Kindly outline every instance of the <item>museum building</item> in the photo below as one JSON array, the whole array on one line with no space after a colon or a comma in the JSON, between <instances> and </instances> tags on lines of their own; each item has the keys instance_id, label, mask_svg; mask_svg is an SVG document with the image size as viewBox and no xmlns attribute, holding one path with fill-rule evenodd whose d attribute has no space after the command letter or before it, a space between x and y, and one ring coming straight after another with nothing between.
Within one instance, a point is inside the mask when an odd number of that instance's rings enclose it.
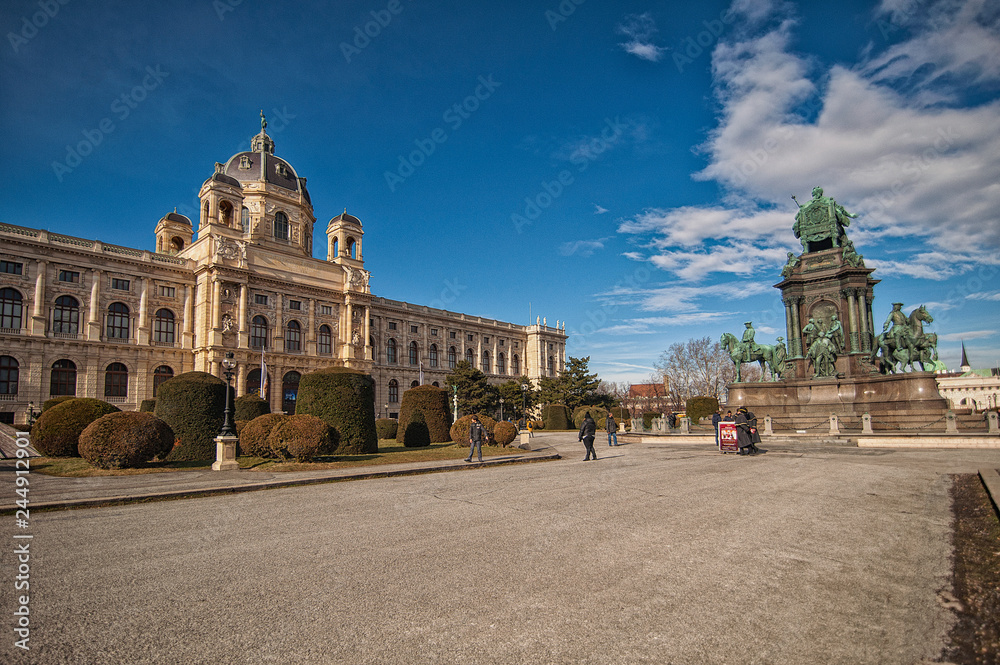
<instances>
[{"instance_id":1,"label":"museum building","mask_svg":"<svg viewBox=\"0 0 1000 665\"><path fill-rule=\"evenodd\" d=\"M376 416L394 416L404 390L422 383L443 386L446 375L463 359L482 370L495 384L526 375L533 381L556 375L565 368L565 323L551 327L541 320L525 326L378 297L371 293L364 263L362 222L345 211L328 222L326 260L313 258L313 228L316 220L306 184L289 163L274 154L274 143L263 128L246 150L215 166L215 173L202 184L197 232L189 218L172 211L155 226L155 251L141 250L0 222L0 422L26 423L30 404L37 410L48 398L63 395L100 398L127 410L137 409L143 400L155 398L157 387L172 376L198 369L222 377L221 363L228 351L234 353L236 392L241 395L262 390L273 411L293 412L300 375L325 367L342 366L370 372L376 383Z\"/></svg>"}]
</instances>

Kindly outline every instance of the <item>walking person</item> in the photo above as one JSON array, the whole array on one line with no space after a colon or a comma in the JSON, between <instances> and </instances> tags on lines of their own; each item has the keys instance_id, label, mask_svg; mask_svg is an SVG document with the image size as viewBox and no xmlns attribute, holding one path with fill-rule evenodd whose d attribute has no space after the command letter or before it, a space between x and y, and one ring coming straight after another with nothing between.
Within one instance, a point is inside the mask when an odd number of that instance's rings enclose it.
<instances>
[{"instance_id":1,"label":"walking person","mask_svg":"<svg viewBox=\"0 0 1000 665\"><path fill-rule=\"evenodd\" d=\"M617 430L618 426L611 411L607 412L606 424L606 428L608 436L608 442L609 446L618 446L617 437Z\"/></svg>"},{"instance_id":2,"label":"walking person","mask_svg":"<svg viewBox=\"0 0 1000 665\"><path fill-rule=\"evenodd\" d=\"M721 412L717 409L712 415L712 424L714 429L715 435L715 439L716 447L720 446L719 445L719 424L722 420Z\"/></svg>"},{"instance_id":3,"label":"walking person","mask_svg":"<svg viewBox=\"0 0 1000 665\"><path fill-rule=\"evenodd\" d=\"M470 451L468 457L464 460L467 462L472 462L472 457L474 452L478 452L478 461L481 462L483 461L481 448L484 441L487 437L486 431L480 422L477 415L473 415L469 433Z\"/></svg>"},{"instance_id":4,"label":"walking person","mask_svg":"<svg viewBox=\"0 0 1000 665\"><path fill-rule=\"evenodd\" d=\"M737 433L738 455L748 455L752 454L751 449L752 443L751 439L749 422L746 416L747 411L744 407L740 407L737 411L735 418Z\"/></svg>"},{"instance_id":5,"label":"walking person","mask_svg":"<svg viewBox=\"0 0 1000 665\"><path fill-rule=\"evenodd\" d=\"M586 448L586 455L584 461L597 460L596 452L594 448L594 444L596 431L596 423L591 416L590 412L587 411L579 433L579 440L583 442Z\"/></svg>"},{"instance_id":6,"label":"walking person","mask_svg":"<svg viewBox=\"0 0 1000 665\"><path fill-rule=\"evenodd\" d=\"M750 452L754 454L760 452L756 445L756 444L761 442L761 440L758 429L758 420L754 413L745 409L745 413L750 429L749 428L750 440Z\"/></svg>"}]
</instances>

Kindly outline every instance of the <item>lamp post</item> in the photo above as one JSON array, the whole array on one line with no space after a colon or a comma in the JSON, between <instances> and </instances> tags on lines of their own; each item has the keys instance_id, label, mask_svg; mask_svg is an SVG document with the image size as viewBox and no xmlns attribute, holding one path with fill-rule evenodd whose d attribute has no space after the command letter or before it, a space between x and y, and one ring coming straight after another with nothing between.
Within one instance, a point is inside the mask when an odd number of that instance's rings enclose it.
<instances>
[{"instance_id":1,"label":"lamp post","mask_svg":"<svg viewBox=\"0 0 1000 665\"><path fill-rule=\"evenodd\" d=\"M33 401L29 401L28 406L28 425L29 429L33 426L39 414L36 413Z\"/></svg>"},{"instance_id":2,"label":"lamp post","mask_svg":"<svg viewBox=\"0 0 1000 665\"><path fill-rule=\"evenodd\" d=\"M500 407L500 420L502 421L504 420L503 413L504 400L502 397L499 399Z\"/></svg>"},{"instance_id":3,"label":"lamp post","mask_svg":"<svg viewBox=\"0 0 1000 665\"><path fill-rule=\"evenodd\" d=\"M522 395L522 415L527 421L526 406L526 393L529 387L527 383L521 383Z\"/></svg>"},{"instance_id":4,"label":"lamp post","mask_svg":"<svg viewBox=\"0 0 1000 665\"><path fill-rule=\"evenodd\" d=\"M224 413L224 422L220 431L220 436L237 436L236 432L230 418L230 400L231 382L233 375L233 371L237 364L232 360L233 356L233 352L226 352L222 365L224 369L223 374L226 380L227 387L226 394L226 403Z\"/></svg>"},{"instance_id":5,"label":"lamp post","mask_svg":"<svg viewBox=\"0 0 1000 665\"><path fill-rule=\"evenodd\" d=\"M385 418L389 418L389 406L387 402L384 406L384 416Z\"/></svg>"},{"instance_id":6,"label":"lamp post","mask_svg":"<svg viewBox=\"0 0 1000 665\"><path fill-rule=\"evenodd\" d=\"M457 385L453 385L453 422L458 421L458 406Z\"/></svg>"}]
</instances>

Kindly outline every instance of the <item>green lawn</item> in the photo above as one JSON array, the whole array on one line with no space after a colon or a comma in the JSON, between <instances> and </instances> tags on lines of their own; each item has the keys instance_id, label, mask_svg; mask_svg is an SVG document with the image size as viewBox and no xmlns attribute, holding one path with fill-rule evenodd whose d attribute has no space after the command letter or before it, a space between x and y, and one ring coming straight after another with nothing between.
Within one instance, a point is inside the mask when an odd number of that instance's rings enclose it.
<instances>
[{"instance_id":1,"label":"green lawn","mask_svg":"<svg viewBox=\"0 0 1000 665\"><path fill-rule=\"evenodd\" d=\"M400 445L393 439L379 440L379 453L363 455L345 455L318 457L314 461L306 463L250 457L238 457L240 468L245 470L274 472L318 470L424 461L463 459L468 453L468 446L451 443L440 443L421 448L407 448ZM208 470L213 461L176 462L154 463L140 469L105 470L94 468L82 458L42 458L31 458L31 470L41 474L65 477L85 477L127 475L198 470ZM483 446L483 457L509 454L520 451L515 447Z\"/></svg>"}]
</instances>

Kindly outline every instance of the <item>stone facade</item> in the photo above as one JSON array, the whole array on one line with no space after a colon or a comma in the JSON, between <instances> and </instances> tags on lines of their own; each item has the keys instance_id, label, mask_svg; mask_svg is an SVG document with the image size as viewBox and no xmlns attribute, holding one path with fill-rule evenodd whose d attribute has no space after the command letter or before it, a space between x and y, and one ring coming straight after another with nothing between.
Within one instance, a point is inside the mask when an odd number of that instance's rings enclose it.
<instances>
[{"instance_id":1,"label":"stone facade","mask_svg":"<svg viewBox=\"0 0 1000 665\"><path fill-rule=\"evenodd\" d=\"M950 407L954 409L969 409L974 411L997 410L1000 405L1000 368L970 370L950 375L938 374L937 379L938 388L941 396L948 400Z\"/></svg>"},{"instance_id":2,"label":"stone facade","mask_svg":"<svg viewBox=\"0 0 1000 665\"><path fill-rule=\"evenodd\" d=\"M104 399L124 409L136 409L143 399L152 399L160 381L194 369L221 376L220 365L226 351L234 352L236 394L252 392L260 388L262 360L266 365L266 396L274 411L293 411L299 375L336 364L371 372L377 385L376 412L393 415L405 390L420 381L441 385L456 361L469 360L497 383L525 375L534 381L565 369L565 324L524 326L381 298L371 294L362 251L362 221L344 212L327 223L327 260L312 258L314 213L305 182L288 163L274 155L274 143L263 130L253 139L251 150L233 156L202 184L197 232L188 218L175 212L166 215L155 225L155 252L0 223L0 419L24 423L30 402L37 408L53 395L68 394Z\"/></svg>"}]
</instances>

